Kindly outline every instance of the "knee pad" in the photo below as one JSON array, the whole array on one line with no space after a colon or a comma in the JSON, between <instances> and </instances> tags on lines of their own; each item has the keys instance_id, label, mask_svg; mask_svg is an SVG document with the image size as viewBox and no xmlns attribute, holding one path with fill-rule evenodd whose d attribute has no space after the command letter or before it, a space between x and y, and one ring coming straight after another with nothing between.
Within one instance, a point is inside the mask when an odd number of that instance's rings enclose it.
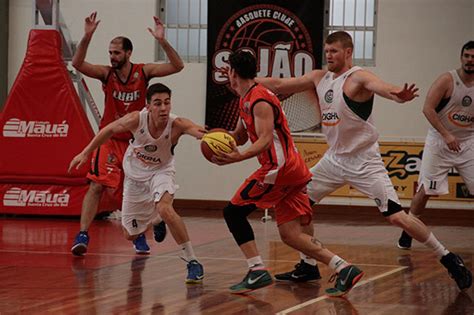
<instances>
[{"instance_id":1,"label":"knee pad","mask_svg":"<svg viewBox=\"0 0 474 315\"><path fill-rule=\"evenodd\" d=\"M387 207L387 211L386 211L382 213L384 217L387 217L403 210L401 205L389 199L388 202Z\"/></svg>"},{"instance_id":2,"label":"knee pad","mask_svg":"<svg viewBox=\"0 0 474 315\"><path fill-rule=\"evenodd\" d=\"M230 203L223 209L223 215L230 232L233 234L235 240L239 246L247 242L255 239L254 234L252 228L247 219L247 216L256 209L256 205L237 206Z\"/></svg>"}]
</instances>

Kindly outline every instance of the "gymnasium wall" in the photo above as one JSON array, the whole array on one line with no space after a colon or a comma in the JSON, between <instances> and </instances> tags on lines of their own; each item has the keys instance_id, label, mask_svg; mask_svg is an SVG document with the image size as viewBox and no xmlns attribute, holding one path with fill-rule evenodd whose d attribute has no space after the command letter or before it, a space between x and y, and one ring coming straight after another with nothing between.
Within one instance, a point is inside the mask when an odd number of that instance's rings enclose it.
<instances>
[{"instance_id":1,"label":"gymnasium wall","mask_svg":"<svg viewBox=\"0 0 474 315\"><path fill-rule=\"evenodd\" d=\"M422 140L425 136L428 125L421 113L424 97L433 80L442 72L459 66L460 49L463 43L474 38L474 1L468 0L379 0L377 26L376 67L370 69L390 83L401 84L406 81L416 82L420 89L420 97L411 103L402 105L376 98L375 117L382 138L398 140L402 139L415 140ZM153 26L154 0L113 0L61 0L61 11L71 32L73 39L78 40L82 37L84 18L96 9L101 22L92 41L86 58L89 62L99 64L108 64L108 46L110 39L117 35L124 35L131 38L135 48L131 60L137 62L152 62L154 55L154 40L146 29ZM197 141L190 138L183 138L177 149L177 181L181 188L176 195L181 199L220 200L229 199L240 183L257 165L254 160L222 167L212 165L202 158ZM180 73L157 81L168 84L173 91L173 110L176 114L188 117L198 123L204 123L205 111L205 64L186 64L185 69ZM8 88L12 85L24 57L29 28L32 24L32 0L16 0L10 2ZM103 97L99 82L94 80L86 80L97 103L101 105Z\"/></svg>"}]
</instances>

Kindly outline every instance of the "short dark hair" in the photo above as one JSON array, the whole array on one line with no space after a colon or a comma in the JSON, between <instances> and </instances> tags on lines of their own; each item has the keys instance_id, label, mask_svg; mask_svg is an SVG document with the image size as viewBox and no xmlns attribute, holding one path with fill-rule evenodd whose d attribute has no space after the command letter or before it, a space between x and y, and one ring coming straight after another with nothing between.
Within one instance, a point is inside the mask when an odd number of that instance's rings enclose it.
<instances>
[{"instance_id":1,"label":"short dark hair","mask_svg":"<svg viewBox=\"0 0 474 315\"><path fill-rule=\"evenodd\" d=\"M229 59L230 67L235 70L238 75L243 79L252 79L256 77L257 69L257 64L255 56L251 53L243 50L239 50L230 54Z\"/></svg>"},{"instance_id":2,"label":"short dark hair","mask_svg":"<svg viewBox=\"0 0 474 315\"><path fill-rule=\"evenodd\" d=\"M155 83L148 87L146 97L147 103L150 103L152 96L157 93L167 93L171 98L171 90L165 85L161 83Z\"/></svg>"},{"instance_id":3,"label":"short dark hair","mask_svg":"<svg viewBox=\"0 0 474 315\"><path fill-rule=\"evenodd\" d=\"M342 44L343 48L352 48L353 50L353 43L351 35L344 31L337 31L333 33L332 33L326 38L325 43L328 44L332 44L336 42L340 42Z\"/></svg>"},{"instance_id":4,"label":"short dark hair","mask_svg":"<svg viewBox=\"0 0 474 315\"><path fill-rule=\"evenodd\" d=\"M126 37L122 36L118 36L111 40L111 43L119 43L122 45L122 49L125 51L133 51L133 45L130 39Z\"/></svg>"},{"instance_id":5,"label":"short dark hair","mask_svg":"<svg viewBox=\"0 0 474 315\"><path fill-rule=\"evenodd\" d=\"M474 41L470 40L472 41L469 41L463 45L461 52L461 57L466 49L467 50L474 49Z\"/></svg>"}]
</instances>

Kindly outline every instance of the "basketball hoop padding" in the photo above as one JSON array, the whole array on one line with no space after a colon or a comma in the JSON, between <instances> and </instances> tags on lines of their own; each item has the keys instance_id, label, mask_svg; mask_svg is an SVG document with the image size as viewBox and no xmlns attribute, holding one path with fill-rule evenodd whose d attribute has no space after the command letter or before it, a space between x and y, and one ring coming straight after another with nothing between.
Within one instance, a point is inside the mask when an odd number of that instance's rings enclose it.
<instances>
[{"instance_id":1,"label":"basketball hoop padding","mask_svg":"<svg viewBox=\"0 0 474 315\"><path fill-rule=\"evenodd\" d=\"M62 57L60 34L55 30L40 30L32 29L29 35L27 51L22 65L8 97L3 111L0 115L0 126L2 130L0 137L1 156L0 161L0 213L50 214L75 215L80 214L80 205L87 186L86 173L91 165L86 165L79 170L68 175L67 171L69 163L74 156L82 150L93 137L94 133L76 91ZM66 200L75 200L70 205Z\"/></svg>"}]
</instances>

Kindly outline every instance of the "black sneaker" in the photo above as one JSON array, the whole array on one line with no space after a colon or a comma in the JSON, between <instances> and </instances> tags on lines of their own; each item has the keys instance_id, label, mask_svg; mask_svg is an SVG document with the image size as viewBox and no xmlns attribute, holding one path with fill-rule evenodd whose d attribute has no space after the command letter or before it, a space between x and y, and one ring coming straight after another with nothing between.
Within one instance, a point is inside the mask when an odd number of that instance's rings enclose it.
<instances>
[{"instance_id":1,"label":"black sneaker","mask_svg":"<svg viewBox=\"0 0 474 315\"><path fill-rule=\"evenodd\" d=\"M398 248L406 250L408 250L411 248L412 244L412 237L409 235L404 231L403 231L398 241Z\"/></svg>"},{"instance_id":2,"label":"black sneaker","mask_svg":"<svg viewBox=\"0 0 474 315\"><path fill-rule=\"evenodd\" d=\"M155 241L157 242L161 242L165 239L167 232L166 225L164 221L161 221L159 224L155 225L153 225L154 237Z\"/></svg>"},{"instance_id":3,"label":"black sneaker","mask_svg":"<svg viewBox=\"0 0 474 315\"><path fill-rule=\"evenodd\" d=\"M451 252L446 255L442 257L440 261L443 265L448 271L449 275L455 280L460 290L466 289L472 286L472 274L470 270L466 268L463 261L461 257Z\"/></svg>"},{"instance_id":4,"label":"black sneaker","mask_svg":"<svg viewBox=\"0 0 474 315\"><path fill-rule=\"evenodd\" d=\"M295 269L289 272L284 273L275 275L275 279L278 281L301 282L310 282L315 281L321 279L320 273L317 265L313 266L301 260L298 264L295 265Z\"/></svg>"}]
</instances>

